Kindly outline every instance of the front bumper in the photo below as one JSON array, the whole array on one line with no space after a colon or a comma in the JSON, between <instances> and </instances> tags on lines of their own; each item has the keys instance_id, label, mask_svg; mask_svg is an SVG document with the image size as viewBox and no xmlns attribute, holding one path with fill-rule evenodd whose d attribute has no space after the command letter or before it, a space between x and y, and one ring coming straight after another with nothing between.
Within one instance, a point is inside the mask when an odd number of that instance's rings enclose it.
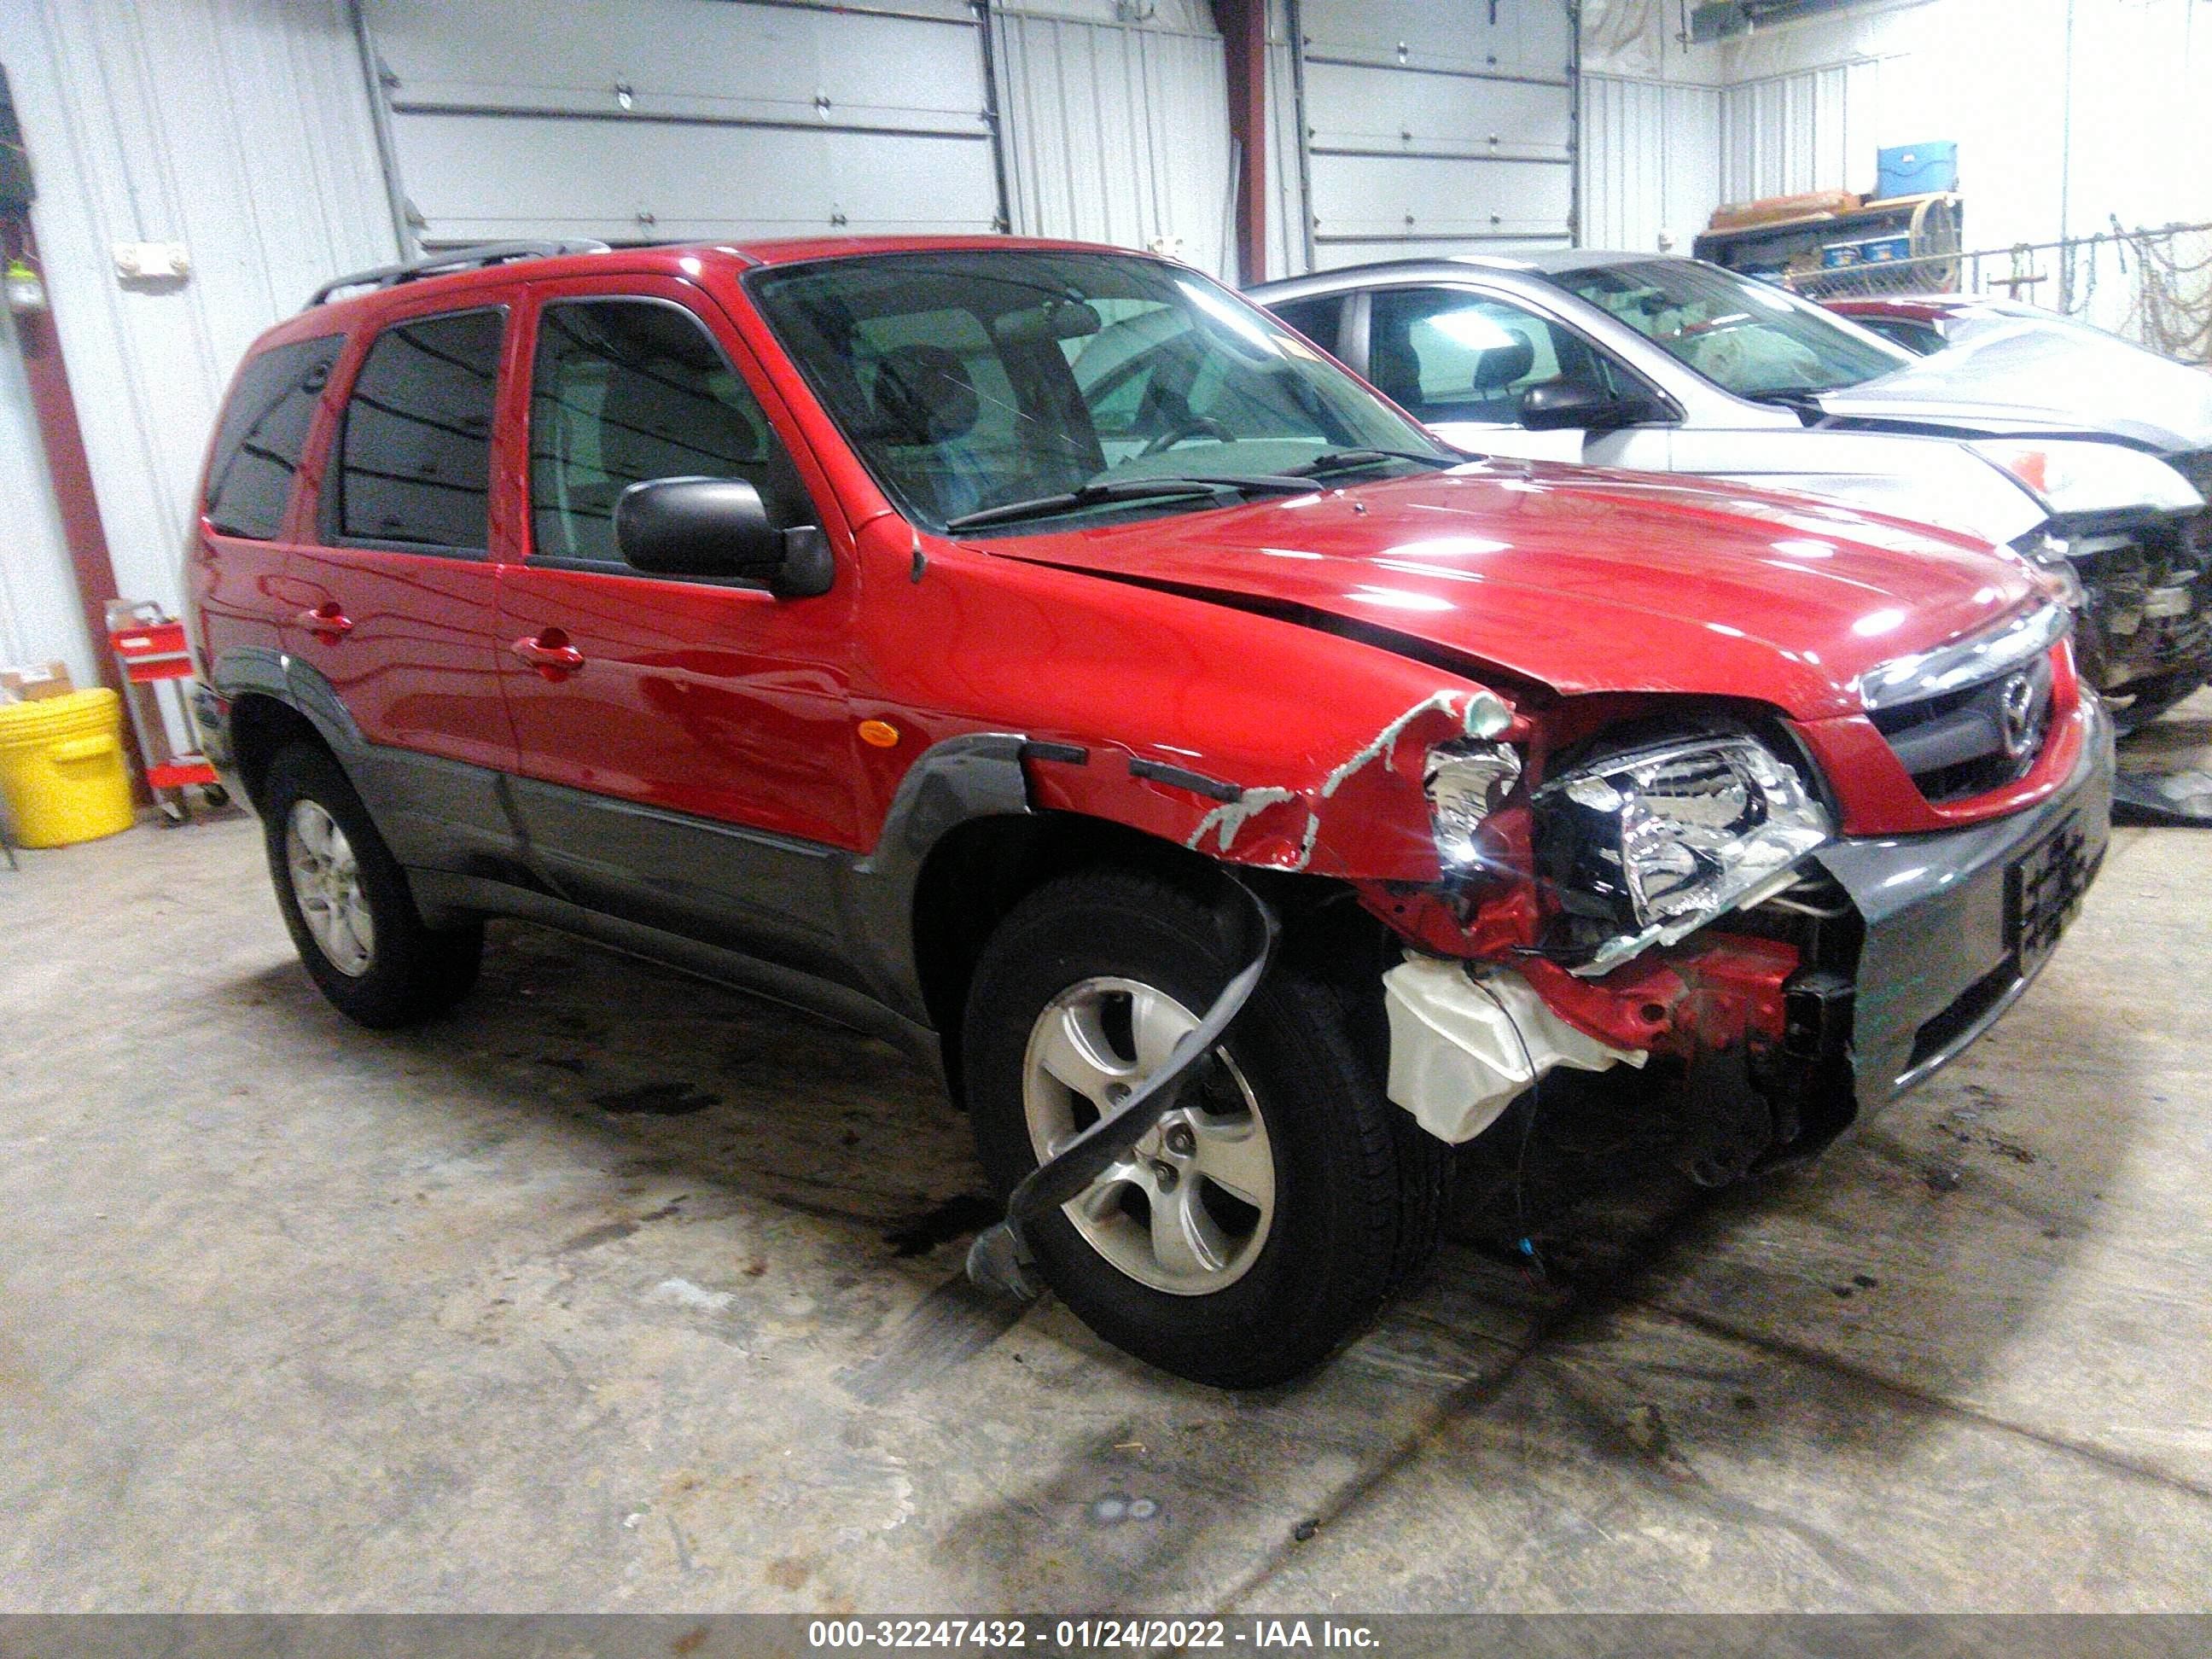
<instances>
[{"instance_id":1,"label":"front bumper","mask_svg":"<svg viewBox=\"0 0 2212 1659\"><path fill-rule=\"evenodd\" d=\"M1903 1095L1969 1046L2003 1013L2035 978L2101 862L2108 839L2114 759L2112 726L2100 702L2090 702L2091 736L2066 787L2033 808L1971 828L1918 836L1845 840L1814 854L1854 904L1865 927L1855 985L1850 1054L1858 1111L1863 1118Z\"/></svg>"}]
</instances>

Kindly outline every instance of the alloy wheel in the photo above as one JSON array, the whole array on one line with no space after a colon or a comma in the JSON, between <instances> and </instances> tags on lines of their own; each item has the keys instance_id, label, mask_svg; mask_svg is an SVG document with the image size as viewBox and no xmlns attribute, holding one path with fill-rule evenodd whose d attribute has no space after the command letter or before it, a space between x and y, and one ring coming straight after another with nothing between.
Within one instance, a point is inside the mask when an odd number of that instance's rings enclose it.
<instances>
[{"instance_id":1,"label":"alloy wheel","mask_svg":"<svg viewBox=\"0 0 2212 1659\"><path fill-rule=\"evenodd\" d=\"M358 978L368 973L374 961L374 927L355 853L342 827L321 805L308 798L295 802L287 822L286 847L289 878L302 918L321 952L332 967L349 977Z\"/></svg>"},{"instance_id":2,"label":"alloy wheel","mask_svg":"<svg viewBox=\"0 0 2212 1659\"><path fill-rule=\"evenodd\" d=\"M1216 1048L1186 1080L1182 1097L1133 1148L1063 1211L1079 1234L1113 1267L1151 1288L1178 1296L1217 1293L1243 1277L1265 1247L1276 1205L1274 1163L1265 1121L1252 1086L1223 1046ZM1167 1063L1178 1041L1199 1024L1198 1017L1166 992L1134 980L1102 975L1081 981L1051 1000L1034 1024L1024 1058L1022 1098L1032 1147L1041 1161L1056 1153L1091 1125L1119 1109L1143 1082Z\"/></svg>"}]
</instances>

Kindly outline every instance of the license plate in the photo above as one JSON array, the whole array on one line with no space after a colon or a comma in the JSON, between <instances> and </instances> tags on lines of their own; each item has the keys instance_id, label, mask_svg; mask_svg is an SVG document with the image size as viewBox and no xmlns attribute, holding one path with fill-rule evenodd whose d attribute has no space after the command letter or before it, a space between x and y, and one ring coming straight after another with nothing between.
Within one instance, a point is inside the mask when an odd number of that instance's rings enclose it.
<instances>
[{"instance_id":1,"label":"license plate","mask_svg":"<svg viewBox=\"0 0 2212 1659\"><path fill-rule=\"evenodd\" d=\"M2086 832L2078 819L2070 819L2011 865L2007 873L2007 942L2024 974L2048 956L2075 916L2093 873Z\"/></svg>"}]
</instances>

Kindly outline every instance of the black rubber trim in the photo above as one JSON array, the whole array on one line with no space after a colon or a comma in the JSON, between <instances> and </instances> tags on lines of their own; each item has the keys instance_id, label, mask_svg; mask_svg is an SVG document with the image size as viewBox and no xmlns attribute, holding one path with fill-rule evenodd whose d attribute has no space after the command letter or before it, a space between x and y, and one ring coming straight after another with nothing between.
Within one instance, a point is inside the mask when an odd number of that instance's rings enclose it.
<instances>
[{"instance_id":1,"label":"black rubber trim","mask_svg":"<svg viewBox=\"0 0 2212 1659\"><path fill-rule=\"evenodd\" d=\"M929 1072L942 1065L941 1046L934 1031L884 1006L868 993L795 969L576 904L554 896L486 878L451 872L411 868L405 872L417 903L441 912L508 915L578 935L620 951L810 1012L893 1044Z\"/></svg>"},{"instance_id":2,"label":"black rubber trim","mask_svg":"<svg viewBox=\"0 0 2212 1659\"><path fill-rule=\"evenodd\" d=\"M1185 769L1132 756L1127 763L1130 775L1164 783L1223 803L1234 803L1242 799L1244 792L1240 787Z\"/></svg>"},{"instance_id":3,"label":"black rubber trim","mask_svg":"<svg viewBox=\"0 0 2212 1659\"><path fill-rule=\"evenodd\" d=\"M1081 745L1040 740L1030 740L1024 743L1021 752L1023 760L1050 761L1077 766L1088 765L1089 750Z\"/></svg>"}]
</instances>

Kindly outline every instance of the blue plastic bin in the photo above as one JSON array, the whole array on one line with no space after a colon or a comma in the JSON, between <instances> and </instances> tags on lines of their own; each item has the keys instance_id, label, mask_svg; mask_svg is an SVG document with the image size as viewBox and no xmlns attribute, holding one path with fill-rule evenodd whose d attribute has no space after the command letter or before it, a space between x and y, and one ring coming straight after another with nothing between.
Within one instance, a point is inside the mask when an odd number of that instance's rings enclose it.
<instances>
[{"instance_id":1,"label":"blue plastic bin","mask_svg":"<svg viewBox=\"0 0 2212 1659\"><path fill-rule=\"evenodd\" d=\"M1956 191L1958 185L1957 144L1952 141L1931 141L1912 145L1883 148L1878 149L1878 178L1875 199Z\"/></svg>"}]
</instances>

